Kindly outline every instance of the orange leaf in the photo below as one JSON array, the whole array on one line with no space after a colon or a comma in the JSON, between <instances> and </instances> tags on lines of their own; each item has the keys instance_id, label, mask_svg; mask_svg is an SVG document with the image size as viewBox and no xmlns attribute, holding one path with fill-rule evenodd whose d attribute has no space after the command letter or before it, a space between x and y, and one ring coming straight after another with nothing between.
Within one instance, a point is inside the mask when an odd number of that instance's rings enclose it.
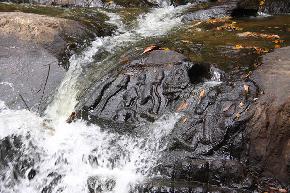
<instances>
[{"instance_id":1,"label":"orange leaf","mask_svg":"<svg viewBox=\"0 0 290 193\"><path fill-rule=\"evenodd\" d=\"M199 99L202 100L206 95L206 91L203 89L202 89L199 95Z\"/></svg>"},{"instance_id":2,"label":"orange leaf","mask_svg":"<svg viewBox=\"0 0 290 193\"><path fill-rule=\"evenodd\" d=\"M244 91L245 95L249 93L249 86L245 84L244 85Z\"/></svg>"},{"instance_id":3,"label":"orange leaf","mask_svg":"<svg viewBox=\"0 0 290 193\"><path fill-rule=\"evenodd\" d=\"M143 53L141 54L144 54L148 52L150 52L154 50L158 50L159 48L160 47L156 45L152 45L144 49Z\"/></svg>"},{"instance_id":4,"label":"orange leaf","mask_svg":"<svg viewBox=\"0 0 290 193\"><path fill-rule=\"evenodd\" d=\"M185 101L181 103L178 107L176 111L179 112L187 108L188 107L188 103Z\"/></svg>"}]
</instances>

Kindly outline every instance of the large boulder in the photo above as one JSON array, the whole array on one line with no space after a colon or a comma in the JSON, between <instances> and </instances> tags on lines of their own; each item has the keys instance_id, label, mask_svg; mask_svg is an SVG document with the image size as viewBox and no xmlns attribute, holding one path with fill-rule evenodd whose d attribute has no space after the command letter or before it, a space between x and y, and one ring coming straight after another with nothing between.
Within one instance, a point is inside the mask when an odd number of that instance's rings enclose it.
<instances>
[{"instance_id":1,"label":"large boulder","mask_svg":"<svg viewBox=\"0 0 290 193\"><path fill-rule=\"evenodd\" d=\"M283 14L290 13L290 1L286 0L240 0L237 5L236 9L233 10L232 15L232 16L237 17L252 15L256 15L258 11L263 12L269 14Z\"/></svg>"},{"instance_id":2,"label":"large boulder","mask_svg":"<svg viewBox=\"0 0 290 193\"><path fill-rule=\"evenodd\" d=\"M198 81L209 75L209 67L206 65L195 64L190 62L182 55L173 51L155 50L149 53L138 54L136 58L125 59L130 61L120 69L115 71L104 77L102 81L97 82L92 86L91 91L81 100L78 108L81 109L82 115L93 117L99 117L113 120L119 122L128 122L135 123L144 121L148 121L152 122L169 110L173 103L179 98L181 93L194 81ZM191 69L200 69L199 74Z\"/></svg>"},{"instance_id":3,"label":"large boulder","mask_svg":"<svg viewBox=\"0 0 290 193\"><path fill-rule=\"evenodd\" d=\"M161 156L156 167L152 168L152 175L157 174L181 187L186 188L190 187L189 183L193 181L207 184L207 187L198 187L203 191L209 190L209 186L227 187L226 189L231 190L239 188L244 188L250 192L253 182L244 165L248 158L243 155L245 123L250 119L249 110L257 94L256 87L251 81L238 80L232 81L226 80L219 82L220 78L225 78L223 72L208 65L190 62L182 55L174 51L162 50L155 50L144 54L137 54L133 57L127 56L122 58L123 65L92 85L88 93L80 102L78 106L78 115L92 123L100 124L106 120L119 124L119 128L124 126L130 134L135 127L128 128L125 124L135 125L141 123L148 123L153 122L166 113L178 113L182 116L176 124L169 136L166 136L164 140L167 144L167 148L160 152ZM155 185L149 189L153 192L159 185ZM177 182L188 182L181 184ZM138 133L138 129L133 130Z\"/></svg>"},{"instance_id":4,"label":"large boulder","mask_svg":"<svg viewBox=\"0 0 290 193\"><path fill-rule=\"evenodd\" d=\"M251 169L257 172L258 171L260 175L259 178L266 177L276 178L285 185L289 185L290 179L290 97L290 57L289 59L290 51L290 47L285 47L268 54L263 57L263 65L256 70L252 77L260 88L263 94L260 97L253 110L254 115L247 127L247 132L249 133L250 149L249 153ZM272 186L269 183L268 186Z\"/></svg>"},{"instance_id":5,"label":"large boulder","mask_svg":"<svg viewBox=\"0 0 290 193\"><path fill-rule=\"evenodd\" d=\"M237 6L238 1L236 0L220 0L222 1L213 2L209 3L207 8L205 9L195 11L187 14L183 16L183 21L201 20L205 20L215 18L219 18L223 17L230 16L232 12Z\"/></svg>"},{"instance_id":6,"label":"large boulder","mask_svg":"<svg viewBox=\"0 0 290 193\"><path fill-rule=\"evenodd\" d=\"M264 2L266 3L261 6L261 11L262 11L269 14L285 14L290 13L290 1L286 0L267 0Z\"/></svg>"},{"instance_id":7,"label":"large boulder","mask_svg":"<svg viewBox=\"0 0 290 193\"><path fill-rule=\"evenodd\" d=\"M56 18L34 14L29 14L17 12L4 12L0 14L0 69L0 100L4 101L10 108L17 109L24 108L41 112L44 110L64 76L65 72L64 68L58 65L58 60L66 51L68 44L66 37L81 36L85 34L85 28L77 22L65 19Z\"/></svg>"}]
</instances>

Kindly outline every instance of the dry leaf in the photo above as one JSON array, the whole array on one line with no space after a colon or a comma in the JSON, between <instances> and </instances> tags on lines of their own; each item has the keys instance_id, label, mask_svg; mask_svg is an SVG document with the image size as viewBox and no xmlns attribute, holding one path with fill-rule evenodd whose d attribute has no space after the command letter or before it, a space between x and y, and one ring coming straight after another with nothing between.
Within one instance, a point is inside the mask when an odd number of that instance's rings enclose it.
<instances>
[{"instance_id":1,"label":"dry leaf","mask_svg":"<svg viewBox=\"0 0 290 193\"><path fill-rule=\"evenodd\" d=\"M178 107L176 111L179 112L187 108L188 107L188 103L185 101L181 103Z\"/></svg>"},{"instance_id":2,"label":"dry leaf","mask_svg":"<svg viewBox=\"0 0 290 193\"><path fill-rule=\"evenodd\" d=\"M190 41L186 40L181 40L181 42L186 43L192 43Z\"/></svg>"},{"instance_id":3,"label":"dry leaf","mask_svg":"<svg viewBox=\"0 0 290 193\"><path fill-rule=\"evenodd\" d=\"M230 104L226 106L223 110L223 112L225 112L229 110L232 105L233 104Z\"/></svg>"},{"instance_id":4,"label":"dry leaf","mask_svg":"<svg viewBox=\"0 0 290 193\"><path fill-rule=\"evenodd\" d=\"M206 91L203 89L202 89L199 95L199 99L202 100L206 95Z\"/></svg>"},{"instance_id":5,"label":"dry leaf","mask_svg":"<svg viewBox=\"0 0 290 193\"><path fill-rule=\"evenodd\" d=\"M159 48L160 47L156 45L152 45L144 49L144 50L142 54L144 54L150 52L154 50L158 50Z\"/></svg>"},{"instance_id":6,"label":"dry leaf","mask_svg":"<svg viewBox=\"0 0 290 193\"><path fill-rule=\"evenodd\" d=\"M238 44L234 46L234 49L240 49L244 48L242 45Z\"/></svg>"},{"instance_id":7,"label":"dry leaf","mask_svg":"<svg viewBox=\"0 0 290 193\"><path fill-rule=\"evenodd\" d=\"M165 48L161 48L161 50L169 51L170 49L166 47Z\"/></svg>"},{"instance_id":8,"label":"dry leaf","mask_svg":"<svg viewBox=\"0 0 290 193\"><path fill-rule=\"evenodd\" d=\"M239 114L241 113L237 113L235 116L236 119L239 119L241 115Z\"/></svg>"},{"instance_id":9,"label":"dry leaf","mask_svg":"<svg viewBox=\"0 0 290 193\"><path fill-rule=\"evenodd\" d=\"M188 118L186 117L182 117L181 121L183 124L187 122Z\"/></svg>"},{"instance_id":10,"label":"dry leaf","mask_svg":"<svg viewBox=\"0 0 290 193\"><path fill-rule=\"evenodd\" d=\"M239 105L239 106L241 109L244 105L245 104L241 101Z\"/></svg>"},{"instance_id":11,"label":"dry leaf","mask_svg":"<svg viewBox=\"0 0 290 193\"><path fill-rule=\"evenodd\" d=\"M249 86L245 84L244 84L243 88L244 86L244 92L246 96L249 92Z\"/></svg>"},{"instance_id":12,"label":"dry leaf","mask_svg":"<svg viewBox=\"0 0 290 193\"><path fill-rule=\"evenodd\" d=\"M271 40L280 39L280 36L275 34L267 34L252 32L245 32L237 34L239 37L257 37L255 38L259 37Z\"/></svg>"}]
</instances>

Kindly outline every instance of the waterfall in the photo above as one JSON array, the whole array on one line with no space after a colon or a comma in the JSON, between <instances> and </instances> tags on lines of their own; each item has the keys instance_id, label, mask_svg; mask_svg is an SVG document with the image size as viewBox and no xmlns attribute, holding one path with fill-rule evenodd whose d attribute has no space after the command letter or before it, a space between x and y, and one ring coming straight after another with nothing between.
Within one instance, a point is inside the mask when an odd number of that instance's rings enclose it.
<instances>
[{"instance_id":1,"label":"waterfall","mask_svg":"<svg viewBox=\"0 0 290 193\"><path fill-rule=\"evenodd\" d=\"M153 124L140 126L139 130L143 135L137 136L127 134L123 135L116 133L105 131L101 128L93 125L89 126L85 122L80 120L69 125L64 121L73 110L77 102L77 98L83 87L81 79L88 81L86 68L90 68L94 55L105 50L113 54L123 49L124 45L135 42L143 38L163 35L173 28L182 24L180 14L187 6L174 7L169 5L168 7L156 8L138 18L138 23L135 28L127 30L117 14L104 12L111 18L109 22L117 26L119 30L112 36L96 38L92 45L79 55L74 55L70 60L70 67L53 100L42 117L35 113L25 110L11 110L0 101L0 141L8 139L12 143L16 142L12 136L20 136L21 145L20 152L15 152L15 156L20 155L18 160L12 159L6 168L0 168L1 181L0 186L0 193L27 193L50 192L77 193L87 192L91 188L95 189L101 188L103 192L127 193L133 190L135 185L151 176L151 171L158 159L162 150L166 147L166 142L162 139L169 134L180 117L177 113L165 115ZM24 164L28 163L23 175L16 180L14 175L16 164ZM95 76L100 76L106 72L103 66L107 66L102 60L93 65L100 69ZM32 174L37 175L31 179Z\"/></svg>"}]
</instances>

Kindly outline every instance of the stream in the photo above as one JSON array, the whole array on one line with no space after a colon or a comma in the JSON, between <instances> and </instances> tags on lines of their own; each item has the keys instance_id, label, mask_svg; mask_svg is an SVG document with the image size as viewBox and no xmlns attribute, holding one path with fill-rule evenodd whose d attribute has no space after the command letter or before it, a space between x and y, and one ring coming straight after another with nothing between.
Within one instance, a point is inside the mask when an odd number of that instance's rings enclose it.
<instances>
[{"instance_id":1,"label":"stream","mask_svg":"<svg viewBox=\"0 0 290 193\"><path fill-rule=\"evenodd\" d=\"M214 2L201 0L191 4L172 6L170 0L147 0L154 5L160 5L153 8L136 7L111 9L105 6L113 2L94 1L99 7L92 10L105 16L104 23L114 30L110 36L97 37L85 48L80 52L75 51L69 60L69 67L55 93L46 99L48 104L45 110L39 113L27 109L11 108L0 99L0 193L103 193L186 192L258 192L262 180L269 181L258 176L259 162L251 157L257 152L250 152L249 126L257 104L263 94L257 82L251 77L262 63L264 55L282 47L289 46L290 15L271 15L260 12L255 16L239 17L229 16L235 7L236 0L228 4L221 1ZM0 79L0 85L14 91L14 83ZM275 182L270 187L286 188Z\"/></svg>"},{"instance_id":2,"label":"stream","mask_svg":"<svg viewBox=\"0 0 290 193\"><path fill-rule=\"evenodd\" d=\"M105 12L110 18L110 23L119 27L114 36L98 38L81 54L72 56L70 60L70 67L53 100L45 112L44 116L25 110L9 110L2 101L0 105L0 139L12 144L12 149L18 145L22 147L15 152L18 156L9 162L5 168L1 168L0 172L1 176L0 193L18 192L19 193L54 192L75 193L88 192L88 188L98 192L112 192L125 193L134 191L135 186L151 177L151 170L158 160L159 154L166 146L166 142L162 139L169 134L177 120L181 118L179 114L170 114L162 116L158 121L148 125L140 125L141 136L130 136L107 132L98 126L88 125L83 121L78 121L71 124L65 123L66 119L74 109L78 102L77 96L83 91L80 82L87 82L92 81L85 69L92 68L93 56L101 52L110 53L106 58L93 66L95 72L100 73L93 78L103 75L107 70L115 67L112 62L108 62L111 56L140 39L155 36L162 36L172 29L182 24L180 15L189 5L176 7L168 6L153 9L137 19L137 26L127 31L118 14Z\"/></svg>"}]
</instances>

